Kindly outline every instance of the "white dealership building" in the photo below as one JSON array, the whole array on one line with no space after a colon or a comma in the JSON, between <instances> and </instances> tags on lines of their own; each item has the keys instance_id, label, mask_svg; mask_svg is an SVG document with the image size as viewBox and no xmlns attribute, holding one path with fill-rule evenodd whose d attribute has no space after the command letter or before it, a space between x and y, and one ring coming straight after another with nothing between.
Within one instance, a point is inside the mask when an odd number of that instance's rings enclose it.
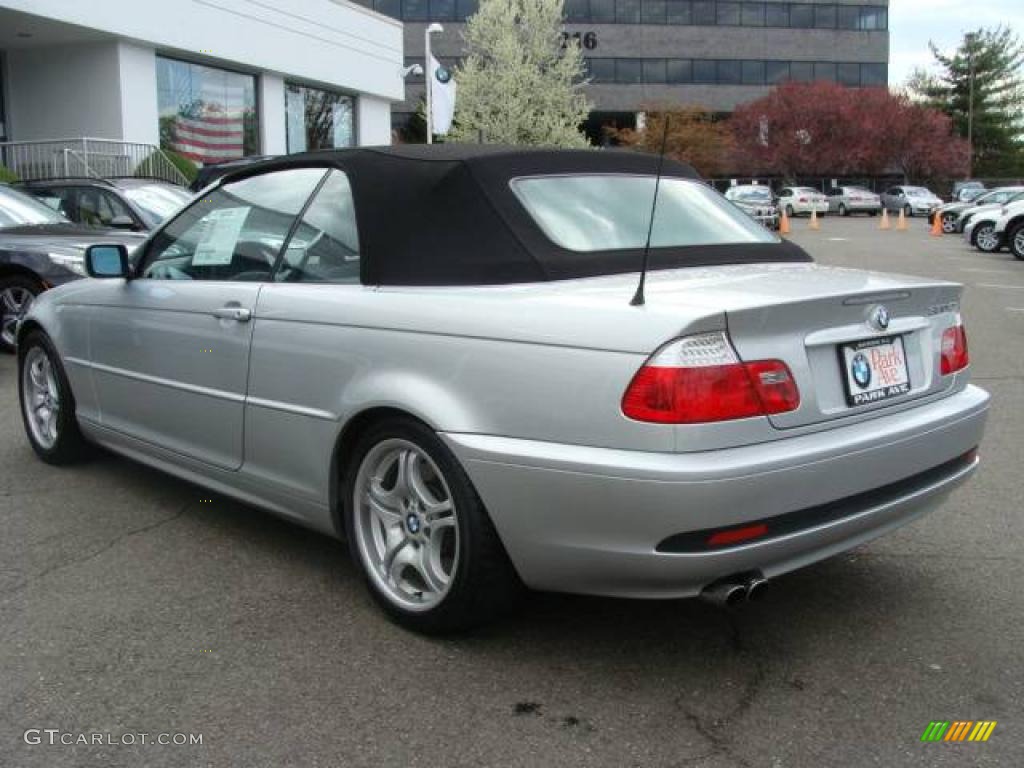
<instances>
[{"instance_id":1,"label":"white dealership building","mask_svg":"<svg viewBox=\"0 0 1024 768\"><path fill-rule=\"evenodd\" d=\"M0 142L21 143L88 137L162 148L190 159L197 165L247 155L287 153L303 149L391 143L391 104L404 100L402 23L344 0L0 0Z\"/></svg>"}]
</instances>

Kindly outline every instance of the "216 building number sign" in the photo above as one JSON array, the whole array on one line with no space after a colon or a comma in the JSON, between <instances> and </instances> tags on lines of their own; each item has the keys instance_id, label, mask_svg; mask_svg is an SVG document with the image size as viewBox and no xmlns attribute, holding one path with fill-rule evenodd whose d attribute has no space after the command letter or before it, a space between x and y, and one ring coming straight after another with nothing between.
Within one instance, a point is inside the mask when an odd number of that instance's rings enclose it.
<instances>
[{"instance_id":1,"label":"216 building number sign","mask_svg":"<svg viewBox=\"0 0 1024 768\"><path fill-rule=\"evenodd\" d=\"M561 44L563 48L567 47L570 40L575 40L583 50L593 50L597 48L598 43L596 33L592 31L587 32L576 32L572 33L566 32L562 32L561 37Z\"/></svg>"}]
</instances>

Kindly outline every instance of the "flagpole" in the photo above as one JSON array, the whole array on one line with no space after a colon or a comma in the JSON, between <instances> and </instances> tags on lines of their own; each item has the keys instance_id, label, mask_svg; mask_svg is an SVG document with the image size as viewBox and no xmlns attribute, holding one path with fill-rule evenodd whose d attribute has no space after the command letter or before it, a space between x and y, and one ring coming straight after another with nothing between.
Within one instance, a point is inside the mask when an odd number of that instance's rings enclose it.
<instances>
[{"instance_id":1,"label":"flagpole","mask_svg":"<svg viewBox=\"0 0 1024 768\"><path fill-rule=\"evenodd\" d=\"M432 95L432 85L435 74L431 66L431 34L438 32L443 32L443 26L436 22L430 24L425 31L425 67L424 65L426 87L425 92L426 114L426 144L432 144L433 134Z\"/></svg>"}]
</instances>

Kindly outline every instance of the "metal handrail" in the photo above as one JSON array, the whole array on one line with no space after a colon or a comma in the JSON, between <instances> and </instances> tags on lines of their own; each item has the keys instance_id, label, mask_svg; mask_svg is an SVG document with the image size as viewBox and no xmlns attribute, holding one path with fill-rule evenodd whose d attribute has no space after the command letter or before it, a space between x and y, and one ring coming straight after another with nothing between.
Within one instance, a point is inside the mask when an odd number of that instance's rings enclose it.
<instances>
[{"instance_id":1,"label":"metal handrail","mask_svg":"<svg viewBox=\"0 0 1024 768\"><path fill-rule=\"evenodd\" d=\"M6 142L0 142L0 165L5 166L23 181L46 180L71 176L72 161L79 163L86 178L100 178L142 176L187 186L189 181L161 148L156 145L90 137Z\"/></svg>"}]
</instances>

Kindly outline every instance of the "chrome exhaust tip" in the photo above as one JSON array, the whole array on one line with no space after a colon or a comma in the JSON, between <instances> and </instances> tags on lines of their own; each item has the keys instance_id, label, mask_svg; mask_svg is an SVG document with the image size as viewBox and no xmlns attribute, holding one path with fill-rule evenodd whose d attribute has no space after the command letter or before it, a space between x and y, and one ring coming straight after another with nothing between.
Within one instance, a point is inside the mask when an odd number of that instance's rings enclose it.
<instances>
[{"instance_id":1,"label":"chrome exhaust tip","mask_svg":"<svg viewBox=\"0 0 1024 768\"><path fill-rule=\"evenodd\" d=\"M733 581L724 581L716 583L704 588L700 594L701 599L720 606L733 607L747 598L747 588L745 584Z\"/></svg>"},{"instance_id":2,"label":"chrome exhaust tip","mask_svg":"<svg viewBox=\"0 0 1024 768\"><path fill-rule=\"evenodd\" d=\"M750 579L746 584L746 596L748 601L758 601L764 598L768 590L769 585L769 581L762 577L758 576Z\"/></svg>"}]
</instances>

